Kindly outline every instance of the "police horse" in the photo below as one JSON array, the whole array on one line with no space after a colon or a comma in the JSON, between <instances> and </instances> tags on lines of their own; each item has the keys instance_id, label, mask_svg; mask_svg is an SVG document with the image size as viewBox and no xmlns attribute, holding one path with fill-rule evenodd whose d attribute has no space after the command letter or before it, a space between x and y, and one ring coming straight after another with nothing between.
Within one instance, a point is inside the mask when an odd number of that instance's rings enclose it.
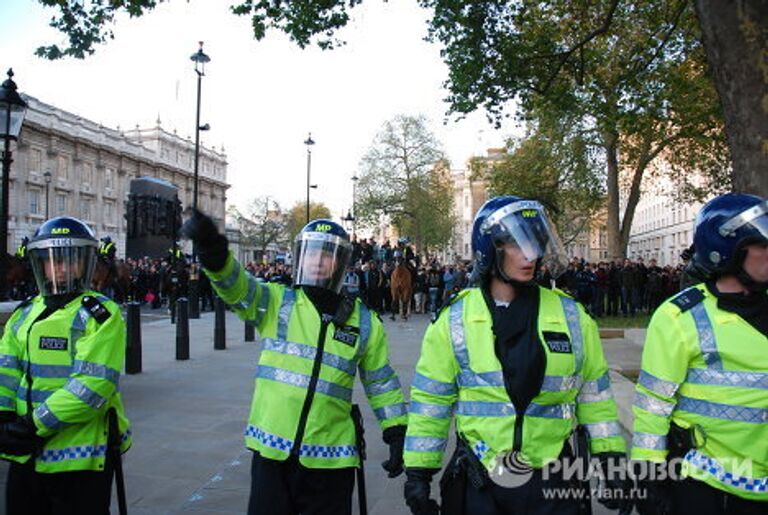
<instances>
[{"instance_id":1,"label":"police horse","mask_svg":"<svg viewBox=\"0 0 768 515\"><path fill-rule=\"evenodd\" d=\"M413 290L413 277L411 272L404 259L398 257L396 266L392 272L390 280L390 285L392 300L392 309L391 320L396 320L396 312L401 314L403 320L407 320L410 314L411 301Z\"/></svg>"}]
</instances>

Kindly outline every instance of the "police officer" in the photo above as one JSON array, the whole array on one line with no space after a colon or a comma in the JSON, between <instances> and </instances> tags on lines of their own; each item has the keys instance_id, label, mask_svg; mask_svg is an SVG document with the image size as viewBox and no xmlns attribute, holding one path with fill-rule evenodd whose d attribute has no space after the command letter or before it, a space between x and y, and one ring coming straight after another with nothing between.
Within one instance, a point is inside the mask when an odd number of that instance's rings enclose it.
<instances>
[{"instance_id":1,"label":"police officer","mask_svg":"<svg viewBox=\"0 0 768 515\"><path fill-rule=\"evenodd\" d=\"M644 486L648 489L647 500L638 506L641 513L752 514L768 512L768 337L768 201L757 196L742 194L724 194L705 204L696 218L693 248L688 270L702 281L663 303L655 312L648 328L634 405L635 421L632 454L633 460L645 460ZM666 474L677 472L673 458L681 461L681 479L663 481ZM660 470L659 464L670 459L670 466Z\"/></svg>"},{"instance_id":2,"label":"police officer","mask_svg":"<svg viewBox=\"0 0 768 515\"><path fill-rule=\"evenodd\" d=\"M113 263L116 255L116 245L112 240L110 236L105 236L100 239L100 243L98 251L99 257L107 263Z\"/></svg>"},{"instance_id":3,"label":"police officer","mask_svg":"<svg viewBox=\"0 0 768 515\"><path fill-rule=\"evenodd\" d=\"M610 387L610 381L596 325L581 305L562 293L538 286L534 281L536 268L545 264L556 276L565 267L560 244L539 202L504 195L486 201L475 217L472 235L474 260L473 279L480 287L464 289L450 299L427 330L412 386L404 456L406 468L405 500L414 515L438 514L438 504L429 498L431 477L440 469L453 415L458 435L457 450L441 481L442 513L462 514L579 513L579 503L565 491L553 498L545 498L544 489L569 489L553 463L560 457L572 458L568 439L579 423L587 429L590 450L603 467L621 467L625 448ZM615 510L621 503L616 499L628 494L626 481L611 477L606 484L615 499L600 498L605 505Z\"/></svg>"},{"instance_id":4,"label":"police officer","mask_svg":"<svg viewBox=\"0 0 768 515\"><path fill-rule=\"evenodd\" d=\"M15 252L15 256L20 259L25 259L27 254L27 247L29 243L29 238L26 236L24 236L21 241Z\"/></svg>"},{"instance_id":5,"label":"police officer","mask_svg":"<svg viewBox=\"0 0 768 515\"><path fill-rule=\"evenodd\" d=\"M112 471L116 460L131 444L130 431L117 385L125 350L125 326L119 307L112 301L89 289L98 244L89 226L74 218L60 217L43 222L28 245L28 254L40 294L21 303L6 323L0 350L0 457L11 461L6 488L7 511L9 515L48 514L109 514Z\"/></svg>"},{"instance_id":6,"label":"police officer","mask_svg":"<svg viewBox=\"0 0 768 515\"><path fill-rule=\"evenodd\" d=\"M256 373L255 390L245 437L247 447L253 451L249 515L320 514L339 515L350 514L355 468L359 463L354 424L350 414L353 382L358 368L370 404L384 433L384 440L390 447L390 458L383 465L392 478L402 473L402 450L407 414L398 378L389 363L387 341L381 320L358 299L341 296L339 292L352 249L347 234L341 226L329 220L315 220L305 226L295 239L293 287L277 283L262 283L246 272L227 249L228 242L208 216L195 211L182 231L196 243L201 262L216 292L241 318L255 326L263 338L264 346Z\"/></svg>"}]
</instances>

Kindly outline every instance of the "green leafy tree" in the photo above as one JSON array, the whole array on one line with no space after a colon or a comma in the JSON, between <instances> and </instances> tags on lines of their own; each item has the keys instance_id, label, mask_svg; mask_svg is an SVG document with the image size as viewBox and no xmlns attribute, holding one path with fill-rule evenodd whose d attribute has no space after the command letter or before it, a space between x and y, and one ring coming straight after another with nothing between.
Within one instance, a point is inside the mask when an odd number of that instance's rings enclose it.
<instances>
[{"instance_id":1,"label":"green leafy tree","mask_svg":"<svg viewBox=\"0 0 768 515\"><path fill-rule=\"evenodd\" d=\"M765 56L768 52L768 2L757 0L726 2L721 0L595 1L478 0L466 3L453 0L416 0L434 14L429 24L429 37L443 45L442 56L448 67L448 100L454 113L466 113L482 107L496 120L505 115L504 107L512 100L522 100L521 114L527 117L534 104L543 103L553 108L581 109L585 117L593 119L596 132L601 136L608 173L607 183L609 243L614 252L620 251L631 221L644 169L658 154L679 155L680 148L699 146L724 156L719 143L684 143L695 131L722 141L720 113L712 113L711 81L702 74L704 59L698 36L705 42L707 59L723 107L730 153L734 157L730 181L736 190L768 195L768 102L765 94L768 78L765 72ZM350 21L349 12L363 0L292 1L246 0L230 8L235 14L250 16L254 37L260 41L271 28L283 31L302 48L311 44L330 49L342 44L333 34ZM161 0L122 0L106 2L64 2L57 0L37 0L60 11L50 23L69 37L69 47L52 45L39 48L37 54L53 59L65 56L83 57L93 53L93 47L113 37L112 24L118 11L137 17L153 9ZM630 192L622 228L618 227L618 175L620 169L637 172L628 181ZM695 113L669 110L686 102L669 95L686 95L686 82L693 86ZM697 168L711 171L712 157L708 164L692 163ZM633 153L636 159L629 162L622 157ZM632 117L637 117L637 130L633 130ZM688 75L677 75L687 67Z\"/></svg>"},{"instance_id":2,"label":"green leafy tree","mask_svg":"<svg viewBox=\"0 0 768 515\"><path fill-rule=\"evenodd\" d=\"M246 243L254 247L263 255L271 244L284 245L288 243L286 231L286 221L279 205L268 197L258 197L250 201L243 212L233 205L229 209L229 215L236 220Z\"/></svg>"},{"instance_id":3,"label":"green leafy tree","mask_svg":"<svg viewBox=\"0 0 768 515\"><path fill-rule=\"evenodd\" d=\"M500 161L490 161L480 158L474 159L471 164L474 178L486 179L491 195L512 195L539 200L546 208L563 241L567 245L587 229L589 221L604 205L604 196L602 164L595 154L580 127L569 120L544 120L537 124L531 124L526 137L508 142L508 153Z\"/></svg>"},{"instance_id":4,"label":"green leafy tree","mask_svg":"<svg viewBox=\"0 0 768 515\"><path fill-rule=\"evenodd\" d=\"M375 226L384 219L396 227L401 235L410 236L419 250L430 247L447 245L450 240L453 221L453 193L449 169L439 142L428 128L425 117L399 115L384 124L361 161L356 206L358 223L364 227Z\"/></svg>"},{"instance_id":5,"label":"green leafy tree","mask_svg":"<svg viewBox=\"0 0 768 515\"><path fill-rule=\"evenodd\" d=\"M292 248L294 239L296 236L307 223L306 216L306 201L297 201L289 210L286 217L286 226L287 244ZM321 218L328 219L332 218L330 210L326 205L320 202L310 202L310 221Z\"/></svg>"}]
</instances>

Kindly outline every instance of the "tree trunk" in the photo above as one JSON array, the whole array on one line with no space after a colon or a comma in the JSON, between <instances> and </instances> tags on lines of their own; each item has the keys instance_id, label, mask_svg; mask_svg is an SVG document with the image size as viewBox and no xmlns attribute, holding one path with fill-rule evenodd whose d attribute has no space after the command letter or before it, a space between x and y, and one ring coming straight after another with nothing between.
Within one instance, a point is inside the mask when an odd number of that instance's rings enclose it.
<instances>
[{"instance_id":1,"label":"tree trunk","mask_svg":"<svg viewBox=\"0 0 768 515\"><path fill-rule=\"evenodd\" d=\"M608 254L611 260L619 259L624 257L624 251L621 244L621 235L619 217L619 197L620 193L619 186L619 170L617 152L618 136L614 130L606 131L603 134L603 143L606 154L607 168L607 200L606 204L607 208L606 225L608 250Z\"/></svg>"},{"instance_id":2,"label":"tree trunk","mask_svg":"<svg viewBox=\"0 0 768 515\"><path fill-rule=\"evenodd\" d=\"M768 61L768 2L764 0L694 0L710 69L714 79L724 113L725 126L732 160L734 191L745 192L768 197Z\"/></svg>"}]
</instances>

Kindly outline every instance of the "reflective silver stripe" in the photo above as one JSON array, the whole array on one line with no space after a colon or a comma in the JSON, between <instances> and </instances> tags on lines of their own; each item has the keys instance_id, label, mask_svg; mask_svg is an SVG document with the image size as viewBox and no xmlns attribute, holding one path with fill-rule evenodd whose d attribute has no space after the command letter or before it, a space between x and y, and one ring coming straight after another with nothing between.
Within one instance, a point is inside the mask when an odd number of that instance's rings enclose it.
<instances>
[{"instance_id":1,"label":"reflective silver stripe","mask_svg":"<svg viewBox=\"0 0 768 515\"><path fill-rule=\"evenodd\" d=\"M86 329L88 320L90 317L90 313L85 307L81 307L74 316L70 330L70 355L74 356L76 353L76 346L77 342L83 335Z\"/></svg>"},{"instance_id":2,"label":"reflective silver stripe","mask_svg":"<svg viewBox=\"0 0 768 515\"><path fill-rule=\"evenodd\" d=\"M271 380L291 385L301 388L307 388L310 380L310 376L299 373L265 365L259 365L257 370L256 377L258 378ZM316 392L320 393L346 401L350 401L352 396L352 389L319 379L316 386Z\"/></svg>"},{"instance_id":3,"label":"reflective silver stripe","mask_svg":"<svg viewBox=\"0 0 768 515\"><path fill-rule=\"evenodd\" d=\"M396 403L398 404L389 405L379 408L373 410L378 420L382 421L396 417L403 416L407 416L407 406L403 403Z\"/></svg>"},{"instance_id":4,"label":"reflective silver stripe","mask_svg":"<svg viewBox=\"0 0 768 515\"><path fill-rule=\"evenodd\" d=\"M463 298L450 305L449 319L450 325L450 334L454 352L462 373L466 377L462 378L465 382L474 373L469 366L469 358L465 338L463 322ZM481 381L479 378L477 381Z\"/></svg>"},{"instance_id":5,"label":"reflective silver stripe","mask_svg":"<svg viewBox=\"0 0 768 515\"><path fill-rule=\"evenodd\" d=\"M585 394L596 394L604 391L610 389L610 378L607 370L605 373L595 380L589 381L585 381L582 385L580 389L580 393Z\"/></svg>"},{"instance_id":6,"label":"reflective silver stripe","mask_svg":"<svg viewBox=\"0 0 768 515\"><path fill-rule=\"evenodd\" d=\"M584 424L591 438L603 438L621 436L621 429L617 421L609 421L608 422L588 423Z\"/></svg>"},{"instance_id":7,"label":"reflective silver stripe","mask_svg":"<svg viewBox=\"0 0 768 515\"><path fill-rule=\"evenodd\" d=\"M247 310L254 301L257 289L262 287L255 278L249 275L247 280L248 288L245 296L241 301L236 303L232 305L233 309L242 310Z\"/></svg>"},{"instance_id":8,"label":"reflective silver stripe","mask_svg":"<svg viewBox=\"0 0 768 515\"><path fill-rule=\"evenodd\" d=\"M6 368L17 369L22 369L19 365L19 360L15 356L4 354L0 355L0 367Z\"/></svg>"},{"instance_id":9,"label":"reflective silver stripe","mask_svg":"<svg viewBox=\"0 0 768 515\"><path fill-rule=\"evenodd\" d=\"M9 376L4 374L0 374L0 386L6 387L13 391L16 391L20 383L20 379L16 377Z\"/></svg>"},{"instance_id":10,"label":"reflective silver stripe","mask_svg":"<svg viewBox=\"0 0 768 515\"><path fill-rule=\"evenodd\" d=\"M278 327L277 336L279 340L287 341L288 326L290 317L296 294L292 288L285 287L282 302L279 312L278 321Z\"/></svg>"},{"instance_id":11,"label":"reflective silver stripe","mask_svg":"<svg viewBox=\"0 0 768 515\"><path fill-rule=\"evenodd\" d=\"M412 386L426 392L445 396L457 394L457 389L455 383L446 383L434 380L431 379L417 372L416 372L413 379Z\"/></svg>"},{"instance_id":12,"label":"reflective silver stripe","mask_svg":"<svg viewBox=\"0 0 768 515\"><path fill-rule=\"evenodd\" d=\"M456 414L463 416L492 417L502 417L515 415L515 410L514 405L510 402L478 401L463 401L461 400L456 403Z\"/></svg>"},{"instance_id":13,"label":"reflective silver stripe","mask_svg":"<svg viewBox=\"0 0 768 515\"><path fill-rule=\"evenodd\" d=\"M456 380L460 387L500 387L504 389L505 385L502 371L494 371L478 373L462 368L459 373Z\"/></svg>"},{"instance_id":14,"label":"reflective silver stripe","mask_svg":"<svg viewBox=\"0 0 768 515\"><path fill-rule=\"evenodd\" d=\"M386 393L397 390L400 390L401 386L398 377L395 375L383 382L365 383L364 388L366 395L370 397Z\"/></svg>"},{"instance_id":15,"label":"reflective silver stripe","mask_svg":"<svg viewBox=\"0 0 768 515\"><path fill-rule=\"evenodd\" d=\"M531 403L526 410L525 415L530 416L547 418L566 419L574 418L575 407L573 403L549 405L542 405Z\"/></svg>"},{"instance_id":16,"label":"reflective silver stripe","mask_svg":"<svg viewBox=\"0 0 768 515\"><path fill-rule=\"evenodd\" d=\"M643 370L642 370L639 376L638 383L647 389L659 395L670 398L674 396L680 385L674 382L661 379Z\"/></svg>"},{"instance_id":17,"label":"reflective silver stripe","mask_svg":"<svg viewBox=\"0 0 768 515\"><path fill-rule=\"evenodd\" d=\"M360 334L358 348L356 355L358 361L362 360L364 354L370 337L371 327L371 314L369 309L362 303L358 302L359 310L359 326Z\"/></svg>"},{"instance_id":18,"label":"reflective silver stripe","mask_svg":"<svg viewBox=\"0 0 768 515\"><path fill-rule=\"evenodd\" d=\"M714 333L711 322L703 303L700 302L690 309L695 322L698 333L699 343L704 360L708 368L722 370L723 366L720 356L717 349Z\"/></svg>"},{"instance_id":19,"label":"reflective silver stripe","mask_svg":"<svg viewBox=\"0 0 768 515\"><path fill-rule=\"evenodd\" d=\"M577 397L577 403L584 404L603 401L613 399L612 389L611 391L610 387L608 390L605 390L599 393L591 394L580 393Z\"/></svg>"},{"instance_id":20,"label":"reflective silver stripe","mask_svg":"<svg viewBox=\"0 0 768 515\"><path fill-rule=\"evenodd\" d=\"M634 406L642 409L652 414L664 417L670 416L675 407L675 403L654 398L639 391L635 392Z\"/></svg>"},{"instance_id":21,"label":"reflective silver stripe","mask_svg":"<svg viewBox=\"0 0 768 515\"><path fill-rule=\"evenodd\" d=\"M72 371L72 367L68 365L50 365L34 364L35 363L29 365L30 372L33 377L44 378L68 378ZM22 368L27 369L27 361L22 359Z\"/></svg>"},{"instance_id":22,"label":"reflective silver stripe","mask_svg":"<svg viewBox=\"0 0 768 515\"><path fill-rule=\"evenodd\" d=\"M47 405L44 403L34 408L34 415L43 425L52 430L59 429L68 425L58 419L54 413L50 411Z\"/></svg>"},{"instance_id":23,"label":"reflective silver stripe","mask_svg":"<svg viewBox=\"0 0 768 515\"><path fill-rule=\"evenodd\" d=\"M105 379L117 385L119 381L120 372L105 365L81 360L75 360L71 372L98 378Z\"/></svg>"},{"instance_id":24,"label":"reflective silver stripe","mask_svg":"<svg viewBox=\"0 0 768 515\"><path fill-rule=\"evenodd\" d=\"M264 338L264 350L303 358L310 360L314 360L316 356L318 348L313 346L292 342L288 342L277 340L270 338ZM322 363L326 365L337 369L344 372L353 377L355 376L356 368L355 363L342 357L327 352L323 352Z\"/></svg>"},{"instance_id":25,"label":"reflective silver stripe","mask_svg":"<svg viewBox=\"0 0 768 515\"><path fill-rule=\"evenodd\" d=\"M579 381L579 377L574 375L564 376L547 375L544 378L542 385L541 391L567 391L576 387Z\"/></svg>"},{"instance_id":26,"label":"reflective silver stripe","mask_svg":"<svg viewBox=\"0 0 768 515\"><path fill-rule=\"evenodd\" d=\"M667 439L666 435L658 435L649 433L635 432L632 441L632 447L655 450L667 450Z\"/></svg>"},{"instance_id":27,"label":"reflective silver stripe","mask_svg":"<svg viewBox=\"0 0 768 515\"><path fill-rule=\"evenodd\" d=\"M445 419L451 416L453 409L453 405L444 405L411 401L409 408L409 414L417 414L435 418L440 418Z\"/></svg>"},{"instance_id":28,"label":"reflective silver stripe","mask_svg":"<svg viewBox=\"0 0 768 515\"><path fill-rule=\"evenodd\" d=\"M84 445L82 446L75 446L59 449L44 449L38 458L42 462L52 463L71 460L84 459L101 458L106 456L107 445Z\"/></svg>"},{"instance_id":29,"label":"reflective silver stripe","mask_svg":"<svg viewBox=\"0 0 768 515\"><path fill-rule=\"evenodd\" d=\"M25 320L29 314L33 307L32 302L22 309L22 312L12 327L12 331L15 336L16 334Z\"/></svg>"},{"instance_id":30,"label":"reflective silver stripe","mask_svg":"<svg viewBox=\"0 0 768 515\"><path fill-rule=\"evenodd\" d=\"M54 392L50 390L43 390L31 389L30 399L32 403L40 403L45 402L50 395ZM27 397L28 388L23 384L19 386L17 393L17 398L26 401Z\"/></svg>"},{"instance_id":31,"label":"reflective silver stripe","mask_svg":"<svg viewBox=\"0 0 768 515\"><path fill-rule=\"evenodd\" d=\"M378 381L389 377L395 374L394 369L388 364L380 368L371 371L367 371L361 368L360 369L360 374L362 382L369 382Z\"/></svg>"},{"instance_id":32,"label":"reflective silver stripe","mask_svg":"<svg viewBox=\"0 0 768 515\"><path fill-rule=\"evenodd\" d=\"M252 278L258 286L260 293L260 297L259 304L255 313L255 317L251 324L257 327L260 325L268 310L271 292L268 286L264 284L259 284L257 280L253 279L253 277L249 275L249 283Z\"/></svg>"},{"instance_id":33,"label":"reflective silver stripe","mask_svg":"<svg viewBox=\"0 0 768 515\"><path fill-rule=\"evenodd\" d=\"M737 488L746 492L756 492L763 493L768 492L768 477L755 477L739 476L725 470L723 466L715 459L705 455L696 449L691 449L684 458L689 464L698 469L709 473L722 483L729 486Z\"/></svg>"},{"instance_id":34,"label":"reflective silver stripe","mask_svg":"<svg viewBox=\"0 0 768 515\"><path fill-rule=\"evenodd\" d=\"M6 396L0 395L0 407L12 409L15 409L16 405L16 403L15 398L13 398Z\"/></svg>"},{"instance_id":35,"label":"reflective silver stripe","mask_svg":"<svg viewBox=\"0 0 768 515\"><path fill-rule=\"evenodd\" d=\"M404 449L407 451L418 452L443 452L447 444L447 438L424 436L406 436Z\"/></svg>"},{"instance_id":36,"label":"reflective silver stripe","mask_svg":"<svg viewBox=\"0 0 768 515\"><path fill-rule=\"evenodd\" d=\"M731 386L743 388L768 389L768 374L759 372L739 371L732 371L708 369L689 369L686 381L687 383L726 386Z\"/></svg>"},{"instance_id":37,"label":"reflective silver stripe","mask_svg":"<svg viewBox=\"0 0 768 515\"><path fill-rule=\"evenodd\" d=\"M217 280L211 280L212 284L218 289L229 289L233 287L237 281L240 274L241 268L240 264L236 261L233 260L233 264L232 271L225 277L221 279Z\"/></svg>"},{"instance_id":38,"label":"reflective silver stripe","mask_svg":"<svg viewBox=\"0 0 768 515\"><path fill-rule=\"evenodd\" d=\"M76 397L93 408L98 409L106 403L106 399L77 379L71 378L64 387L65 390L71 393Z\"/></svg>"},{"instance_id":39,"label":"reflective silver stripe","mask_svg":"<svg viewBox=\"0 0 768 515\"><path fill-rule=\"evenodd\" d=\"M677 405L677 409L708 417L729 420L738 422L759 423L764 423L768 422L768 409L739 406L717 403L688 397L684 396L680 396Z\"/></svg>"},{"instance_id":40,"label":"reflective silver stripe","mask_svg":"<svg viewBox=\"0 0 768 515\"><path fill-rule=\"evenodd\" d=\"M570 298L561 296L560 299L565 315L571 338L575 361L575 373L580 375L584 359L584 354L583 341L580 322L580 317L577 302Z\"/></svg>"}]
</instances>

